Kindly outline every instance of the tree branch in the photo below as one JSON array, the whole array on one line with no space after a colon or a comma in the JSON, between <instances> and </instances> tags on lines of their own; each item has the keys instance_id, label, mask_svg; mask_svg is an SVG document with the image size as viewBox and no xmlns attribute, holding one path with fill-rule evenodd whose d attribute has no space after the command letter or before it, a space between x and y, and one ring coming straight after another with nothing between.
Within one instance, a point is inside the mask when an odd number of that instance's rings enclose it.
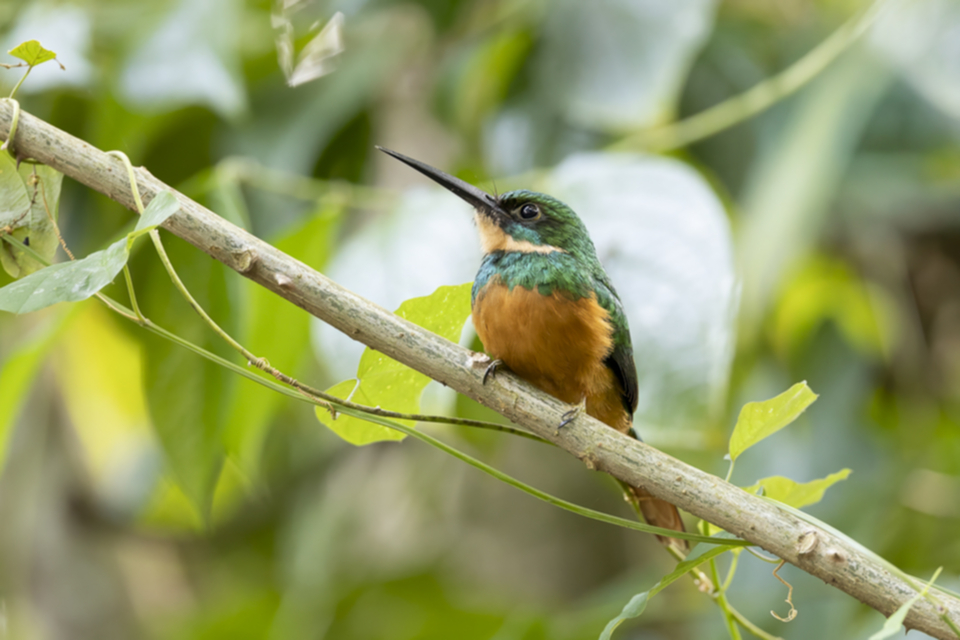
<instances>
[{"instance_id":1,"label":"tree branch","mask_svg":"<svg viewBox=\"0 0 960 640\"><path fill-rule=\"evenodd\" d=\"M162 226L234 270L297 305L351 337L484 404L582 460L588 468L604 471L745 539L888 615L918 591L908 578L853 541L825 528L815 526L797 515L624 435L585 415L560 431L556 428L568 406L505 372L482 384L489 358L462 348L404 320L348 290L170 188L142 168L137 171L138 185L146 203L161 190L171 190L183 207ZM133 210L134 206L123 162L22 111L13 147L20 157L34 158ZM937 593L939 605L922 598L906 617L906 625L942 639L956 638L943 616L960 622L960 599ZM14 108L9 100L0 102L0 138L8 137Z\"/></svg>"}]
</instances>

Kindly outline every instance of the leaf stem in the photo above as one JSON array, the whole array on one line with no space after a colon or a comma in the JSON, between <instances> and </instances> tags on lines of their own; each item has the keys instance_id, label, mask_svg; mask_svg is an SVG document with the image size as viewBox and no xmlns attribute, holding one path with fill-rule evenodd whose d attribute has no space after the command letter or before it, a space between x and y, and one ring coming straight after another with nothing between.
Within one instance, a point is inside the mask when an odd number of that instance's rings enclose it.
<instances>
[{"instance_id":1,"label":"leaf stem","mask_svg":"<svg viewBox=\"0 0 960 640\"><path fill-rule=\"evenodd\" d=\"M729 589L737 568L740 553L731 553L731 563L726 578L723 583L721 588L725 591Z\"/></svg>"},{"instance_id":2,"label":"leaf stem","mask_svg":"<svg viewBox=\"0 0 960 640\"><path fill-rule=\"evenodd\" d=\"M709 561L709 565L713 582L716 586L715 598L719 605L723 613L724 617L731 640L742 640L736 619L732 613L725 591L720 581L715 559L711 558Z\"/></svg>"},{"instance_id":3,"label":"leaf stem","mask_svg":"<svg viewBox=\"0 0 960 640\"><path fill-rule=\"evenodd\" d=\"M16 93L19 88L23 83L32 70L34 65L28 63L28 67L24 74L16 84L13 88L8 98L13 99ZM12 134L10 137L13 138Z\"/></svg>"},{"instance_id":4,"label":"leaf stem","mask_svg":"<svg viewBox=\"0 0 960 640\"><path fill-rule=\"evenodd\" d=\"M686 119L659 127L640 131L627 136L610 146L610 150L625 150L629 149L659 152L680 148L723 131L760 113L801 89L826 69L873 25L882 11L897 0L879 0L846 22L815 48L782 72L761 82L745 92L728 99Z\"/></svg>"},{"instance_id":5,"label":"leaf stem","mask_svg":"<svg viewBox=\"0 0 960 640\"><path fill-rule=\"evenodd\" d=\"M0 146L0 151L5 151L13 147L13 143L19 122L20 108L19 102L13 98L11 93L11 97L3 99L11 101L12 107L12 113L9 134L6 141ZM19 82L16 86L19 87Z\"/></svg>"},{"instance_id":6,"label":"leaf stem","mask_svg":"<svg viewBox=\"0 0 960 640\"><path fill-rule=\"evenodd\" d=\"M134 287L133 285L131 273L127 264L124 264L123 271L127 287L130 302L134 313L139 322L142 324L145 319L138 305Z\"/></svg>"}]
</instances>

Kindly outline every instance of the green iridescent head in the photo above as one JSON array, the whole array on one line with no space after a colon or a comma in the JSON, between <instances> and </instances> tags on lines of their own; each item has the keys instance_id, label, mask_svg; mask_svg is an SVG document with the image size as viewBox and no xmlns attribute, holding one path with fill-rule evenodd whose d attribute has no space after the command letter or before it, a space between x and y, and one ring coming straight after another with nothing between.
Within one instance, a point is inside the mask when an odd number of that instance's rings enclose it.
<instances>
[{"instance_id":1,"label":"green iridescent head","mask_svg":"<svg viewBox=\"0 0 960 640\"><path fill-rule=\"evenodd\" d=\"M504 194L497 199L498 207L494 209L478 209L478 216L486 217L504 233L518 243L528 243L543 250L554 248L569 252L588 249L593 250L586 228L575 212L564 203L548 195L527 190L516 190ZM484 224L480 223L482 234Z\"/></svg>"}]
</instances>

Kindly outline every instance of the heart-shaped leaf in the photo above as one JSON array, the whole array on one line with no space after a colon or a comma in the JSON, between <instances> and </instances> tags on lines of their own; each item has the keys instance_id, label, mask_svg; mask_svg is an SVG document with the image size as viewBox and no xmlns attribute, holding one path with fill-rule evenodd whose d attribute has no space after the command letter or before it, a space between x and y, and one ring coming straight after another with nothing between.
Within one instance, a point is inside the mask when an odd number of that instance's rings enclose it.
<instances>
[{"instance_id":1,"label":"heart-shaped leaf","mask_svg":"<svg viewBox=\"0 0 960 640\"><path fill-rule=\"evenodd\" d=\"M31 66L35 66L56 58L56 53L46 49L36 40L28 40L8 51L9 54L24 61Z\"/></svg>"}]
</instances>

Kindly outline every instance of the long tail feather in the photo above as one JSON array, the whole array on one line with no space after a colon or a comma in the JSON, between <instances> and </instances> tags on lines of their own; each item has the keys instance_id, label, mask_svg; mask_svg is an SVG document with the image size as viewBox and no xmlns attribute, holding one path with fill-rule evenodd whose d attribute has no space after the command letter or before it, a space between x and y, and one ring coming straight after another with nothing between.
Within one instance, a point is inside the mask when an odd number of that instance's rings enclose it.
<instances>
[{"instance_id":1,"label":"long tail feather","mask_svg":"<svg viewBox=\"0 0 960 640\"><path fill-rule=\"evenodd\" d=\"M670 503L650 495L646 490L632 486L628 488L632 498L648 524L677 531L684 532L685 528L677 507ZM675 550L684 556L689 552L689 544L684 540L662 536L657 536L658 540L667 547Z\"/></svg>"}]
</instances>

